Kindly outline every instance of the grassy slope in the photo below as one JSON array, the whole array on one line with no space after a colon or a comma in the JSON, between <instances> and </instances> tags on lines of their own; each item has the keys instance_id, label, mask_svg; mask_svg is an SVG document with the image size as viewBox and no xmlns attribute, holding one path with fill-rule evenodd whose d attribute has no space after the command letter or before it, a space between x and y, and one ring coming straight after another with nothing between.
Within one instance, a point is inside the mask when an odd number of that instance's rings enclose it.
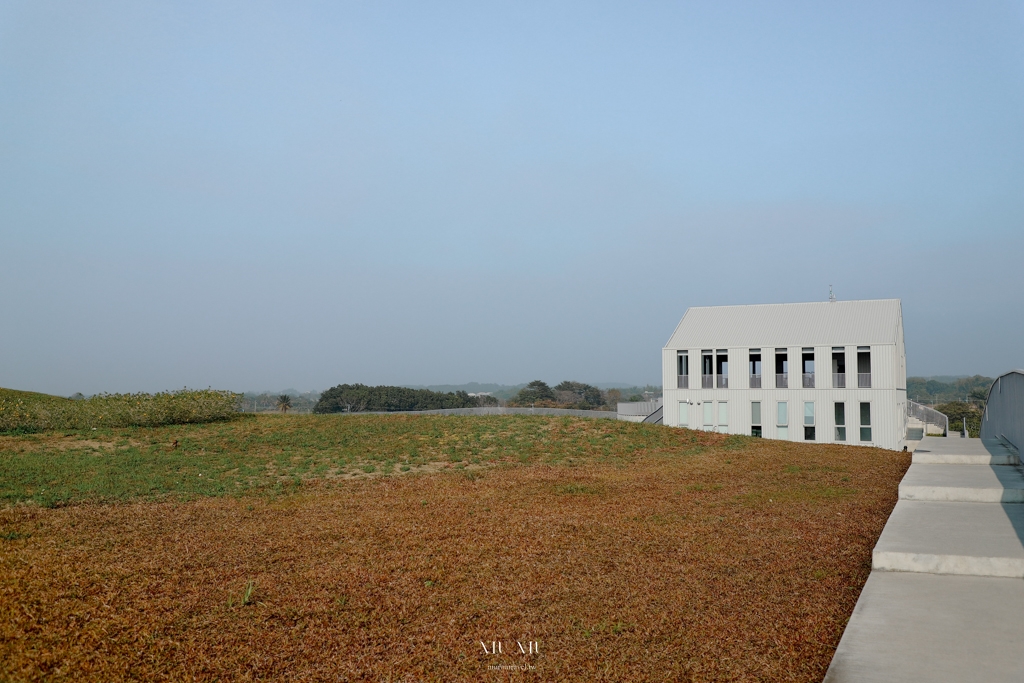
<instances>
[{"instance_id":1,"label":"grassy slope","mask_svg":"<svg viewBox=\"0 0 1024 683\"><path fill-rule=\"evenodd\" d=\"M14 401L21 400L27 402L34 402L58 400L66 401L70 399L62 397L35 392L24 391L4 388L0 387L0 400L5 399Z\"/></svg>"},{"instance_id":2,"label":"grassy slope","mask_svg":"<svg viewBox=\"0 0 1024 683\"><path fill-rule=\"evenodd\" d=\"M575 457L625 457L645 449L676 449L679 433L608 420L553 419L539 416L498 416L466 418L455 416L417 416L259 415L224 423L8 436L0 436L0 504L30 501L49 507L78 501L125 500L140 496L183 495L220 495L257 490L285 490L308 480L418 471L438 462L469 470L496 462L557 462Z\"/></svg>"},{"instance_id":3,"label":"grassy slope","mask_svg":"<svg viewBox=\"0 0 1024 683\"><path fill-rule=\"evenodd\" d=\"M29 489L47 475L66 500L124 499L129 502L45 508L25 504L0 508L0 679L116 679L501 680L487 665L525 662L520 655L484 656L478 641L540 640L542 655L529 659L538 680L820 680L870 568L870 551L896 499L897 484L909 463L908 455L864 448L783 443L619 422L537 417L269 416L225 424L86 434L7 437L0 446L6 473L30 472L36 483L5 484L7 502L56 500ZM194 500L147 501L152 481ZM435 475L401 476L403 460L412 472L439 461L453 466ZM362 466L388 467L396 476L363 473ZM251 605L239 605L249 580L255 586ZM359 473L353 479L330 474L343 467ZM276 496L277 482L302 480ZM207 496L237 489L259 495Z\"/></svg>"}]
</instances>

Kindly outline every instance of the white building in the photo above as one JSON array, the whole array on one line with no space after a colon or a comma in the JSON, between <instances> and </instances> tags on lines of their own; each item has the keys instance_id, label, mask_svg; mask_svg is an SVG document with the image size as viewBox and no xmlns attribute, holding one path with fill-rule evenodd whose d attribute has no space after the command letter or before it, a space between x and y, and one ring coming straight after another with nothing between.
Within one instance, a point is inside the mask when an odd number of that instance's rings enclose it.
<instances>
[{"instance_id":1,"label":"white building","mask_svg":"<svg viewBox=\"0 0 1024 683\"><path fill-rule=\"evenodd\" d=\"M784 440L868 445L897 450L905 446L907 422L906 365L900 300L899 299L705 307L689 307L663 351L664 424Z\"/></svg>"}]
</instances>

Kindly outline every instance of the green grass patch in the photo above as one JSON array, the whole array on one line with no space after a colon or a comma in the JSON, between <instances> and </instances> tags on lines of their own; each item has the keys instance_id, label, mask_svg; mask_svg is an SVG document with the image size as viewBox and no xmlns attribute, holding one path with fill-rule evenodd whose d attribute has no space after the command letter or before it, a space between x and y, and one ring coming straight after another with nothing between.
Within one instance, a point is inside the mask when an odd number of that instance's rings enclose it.
<instances>
[{"instance_id":1,"label":"green grass patch","mask_svg":"<svg viewBox=\"0 0 1024 683\"><path fill-rule=\"evenodd\" d=\"M120 501L138 498L220 496L265 491L273 495L293 490L304 481L327 480L355 472L396 477L431 463L452 464L452 469L467 473L466 466L550 464L574 467L589 463L605 463L628 469L639 457L681 458L732 442L731 437L622 421L527 415L465 416L391 414L387 415L249 415L229 421L194 424L47 431L24 435L0 435L0 505L30 502L51 507L90 501ZM579 483L554 492L558 495L595 495L601 491ZM759 440L740 438L755 445ZM59 399L71 404L84 402Z\"/></svg>"}]
</instances>

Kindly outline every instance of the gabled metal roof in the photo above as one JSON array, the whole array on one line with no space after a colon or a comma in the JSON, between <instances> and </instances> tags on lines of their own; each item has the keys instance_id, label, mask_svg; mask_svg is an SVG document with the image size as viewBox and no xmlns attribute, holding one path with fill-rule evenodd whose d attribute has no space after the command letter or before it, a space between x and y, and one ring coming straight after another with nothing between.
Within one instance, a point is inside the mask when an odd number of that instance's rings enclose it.
<instances>
[{"instance_id":1,"label":"gabled metal roof","mask_svg":"<svg viewBox=\"0 0 1024 683\"><path fill-rule=\"evenodd\" d=\"M901 303L899 299L847 301L700 307L692 307L687 310L665 348L681 349L743 347L787 347L798 346L895 344L901 324Z\"/></svg>"}]
</instances>

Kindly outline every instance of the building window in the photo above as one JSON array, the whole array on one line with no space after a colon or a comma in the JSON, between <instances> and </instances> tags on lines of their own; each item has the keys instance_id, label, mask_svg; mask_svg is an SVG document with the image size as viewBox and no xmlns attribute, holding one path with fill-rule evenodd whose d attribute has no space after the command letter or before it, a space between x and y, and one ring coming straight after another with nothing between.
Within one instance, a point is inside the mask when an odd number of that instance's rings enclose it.
<instances>
[{"instance_id":1,"label":"building window","mask_svg":"<svg viewBox=\"0 0 1024 683\"><path fill-rule=\"evenodd\" d=\"M788 406L787 402L777 402L777 431L779 439L788 439Z\"/></svg>"},{"instance_id":2,"label":"building window","mask_svg":"<svg viewBox=\"0 0 1024 683\"><path fill-rule=\"evenodd\" d=\"M871 388L872 384L871 377L871 360L870 347L858 347L857 357L858 371L858 388Z\"/></svg>"},{"instance_id":3,"label":"building window","mask_svg":"<svg viewBox=\"0 0 1024 683\"><path fill-rule=\"evenodd\" d=\"M689 427L689 403L685 401L681 401L678 405L678 418L679 416L678 426L683 427Z\"/></svg>"},{"instance_id":4,"label":"building window","mask_svg":"<svg viewBox=\"0 0 1024 683\"><path fill-rule=\"evenodd\" d=\"M761 349L750 349L749 354L749 388L762 388L762 366Z\"/></svg>"},{"instance_id":5,"label":"building window","mask_svg":"<svg viewBox=\"0 0 1024 683\"><path fill-rule=\"evenodd\" d=\"M761 402L757 401L751 403L751 422L752 426L751 431L751 435L755 437L762 437L761 406Z\"/></svg>"},{"instance_id":6,"label":"building window","mask_svg":"<svg viewBox=\"0 0 1024 683\"><path fill-rule=\"evenodd\" d=\"M716 386L719 388L728 388L728 351L720 348L716 353Z\"/></svg>"},{"instance_id":7,"label":"building window","mask_svg":"<svg viewBox=\"0 0 1024 683\"><path fill-rule=\"evenodd\" d=\"M788 354L787 349L775 349L775 370L776 380L775 384L776 388L788 388Z\"/></svg>"},{"instance_id":8,"label":"building window","mask_svg":"<svg viewBox=\"0 0 1024 683\"><path fill-rule=\"evenodd\" d=\"M728 402L722 401L718 403L718 423L719 427L718 431L723 432L728 432Z\"/></svg>"},{"instance_id":9,"label":"building window","mask_svg":"<svg viewBox=\"0 0 1024 683\"><path fill-rule=\"evenodd\" d=\"M688 376L689 372L688 363L688 353L685 351L677 351L677 388L682 389L688 388Z\"/></svg>"},{"instance_id":10,"label":"building window","mask_svg":"<svg viewBox=\"0 0 1024 683\"><path fill-rule=\"evenodd\" d=\"M703 428L707 431L713 431L714 427L714 405L712 401L703 401Z\"/></svg>"},{"instance_id":11,"label":"building window","mask_svg":"<svg viewBox=\"0 0 1024 683\"><path fill-rule=\"evenodd\" d=\"M871 415L870 404L869 402L860 402L860 441L864 442L868 442L872 441Z\"/></svg>"},{"instance_id":12,"label":"building window","mask_svg":"<svg viewBox=\"0 0 1024 683\"><path fill-rule=\"evenodd\" d=\"M713 352L710 350L702 350L702 388L708 389L713 388L714 372L714 361Z\"/></svg>"},{"instance_id":13,"label":"building window","mask_svg":"<svg viewBox=\"0 0 1024 683\"><path fill-rule=\"evenodd\" d=\"M802 375L802 384L803 388L815 388L814 348L803 348L801 353Z\"/></svg>"},{"instance_id":14,"label":"building window","mask_svg":"<svg viewBox=\"0 0 1024 683\"><path fill-rule=\"evenodd\" d=\"M804 439L812 441L815 440L815 419L814 402L808 401L804 403Z\"/></svg>"},{"instance_id":15,"label":"building window","mask_svg":"<svg viewBox=\"0 0 1024 683\"><path fill-rule=\"evenodd\" d=\"M846 441L845 410L845 404L842 402L837 402L834 407L835 419L835 441Z\"/></svg>"},{"instance_id":16,"label":"building window","mask_svg":"<svg viewBox=\"0 0 1024 683\"><path fill-rule=\"evenodd\" d=\"M846 388L846 374L845 351L845 347L833 347L832 352L832 384L833 388Z\"/></svg>"}]
</instances>

